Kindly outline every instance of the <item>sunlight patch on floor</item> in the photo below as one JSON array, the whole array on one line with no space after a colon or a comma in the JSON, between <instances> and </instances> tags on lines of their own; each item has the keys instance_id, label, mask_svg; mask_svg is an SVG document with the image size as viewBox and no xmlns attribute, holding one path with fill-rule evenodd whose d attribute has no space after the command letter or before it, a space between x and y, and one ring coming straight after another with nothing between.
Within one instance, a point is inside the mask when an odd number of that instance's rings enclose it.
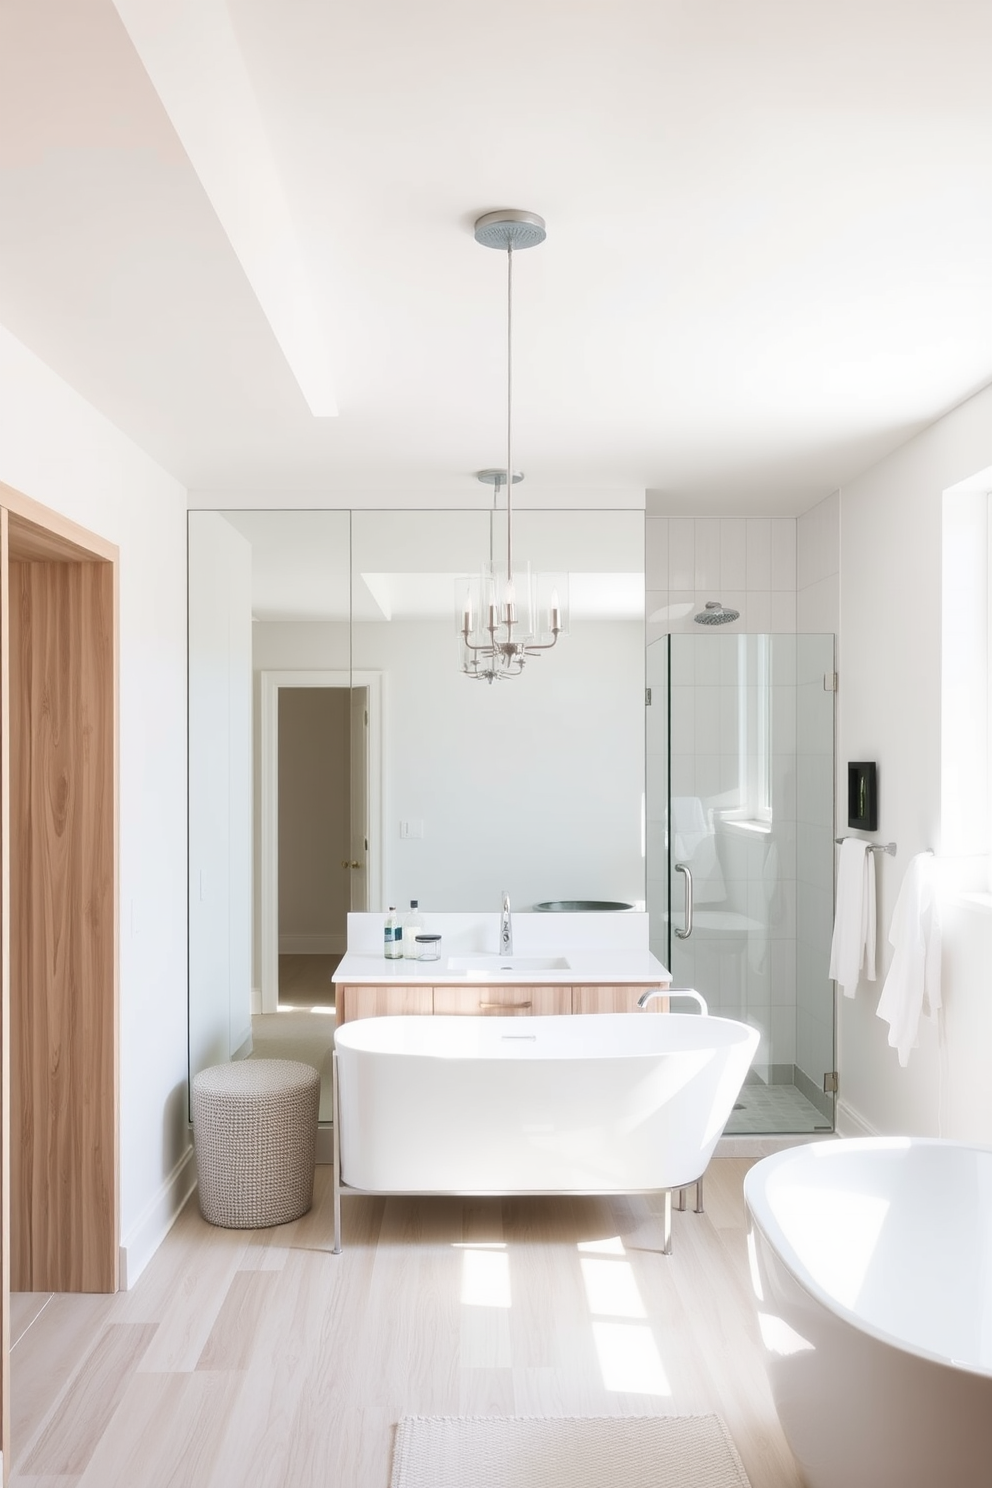
<instances>
[{"instance_id":1,"label":"sunlight patch on floor","mask_svg":"<svg viewBox=\"0 0 992 1488\"><path fill-rule=\"evenodd\" d=\"M580 1252L624 1256L626 1252L621 1237L617 1236L603 1239L583 1242L579 1242L577 1247Z\"/></svg>"},{"instance_id":2,"label":"sunlight patch on floor","mask_svg":"<svg viewBox=\"0 0 992 1488\"><path fill-rule=\"evenodd\" d=\"M507 1309L511 1308L511 1297L509 1259L504 1247L493 1244L462 1245L462 1280L461 1299L462 1305L469 1306Z\"/></svg>"},{"instance_id":3,"label":"sunlight patch on floor","mask_svg":"<svg viewBox=\"0 0 992 1488\"><path fill-rule=\"evenodd\" d=\"M579 1243L580 1263L589 1310L592 1316L592 1332L604 1386L609 1391L656 1396L670 1396L672 1392L651 1327L647 1324L615 1320L647 1318L647 1313L621 1238L615 1237Z\"/></svg>"},{"instance_id":4,"label":"sunlight patch on floor","mask_svg":"<svg viewBox=\"0 0 992 1488\"><path fill-rule=\"evenodd\" d=\"M592 1328L604 1385L610 1391L657 1396L670 1396L672 1392L650 1327L643 1325L593 1321Z\"/></svg>"},{"instance_id":5,"label":"sunlight patch on floor","mask_svg":"<svg viewBox=\"0 0 992 1488\"><path fill-rule=\"evenodd\" d=\"M581 1266L590 1312L595 1316L634 1318L644 1318L647 1314L628 1261L582 1257Z\"/></svg>"}]
</instances>

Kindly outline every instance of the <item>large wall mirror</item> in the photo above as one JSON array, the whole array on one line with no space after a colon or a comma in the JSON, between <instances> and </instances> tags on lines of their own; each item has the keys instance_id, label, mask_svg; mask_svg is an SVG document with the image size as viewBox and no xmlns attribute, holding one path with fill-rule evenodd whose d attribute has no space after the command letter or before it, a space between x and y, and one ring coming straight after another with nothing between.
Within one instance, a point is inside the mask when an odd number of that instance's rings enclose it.
<instances>
[{"instance_id":1,"label":"large wall mirror","mask_svg":"<svg viewBox=\"0 0 992 1488\"><path fill-rule=\"evenodd\" d=\"M478 572L491 547L504 541L503 517L480 511L191 511L189 524L190 694L190 1054L192 1071L246 1048L255 1017L293 1006L313 1012L313 993L293 991L284 972L307 957L335 959L343 951L347 910L420 902L423 912L497 909L504 888L517 910L554 900L644 901L644 520L641 512L567 511L514 513L516 561L568 575L568 628L554 649L528 662L521 676L489 684L462 674L457 621L460 576Z\"/></svg>"}]
</instances>

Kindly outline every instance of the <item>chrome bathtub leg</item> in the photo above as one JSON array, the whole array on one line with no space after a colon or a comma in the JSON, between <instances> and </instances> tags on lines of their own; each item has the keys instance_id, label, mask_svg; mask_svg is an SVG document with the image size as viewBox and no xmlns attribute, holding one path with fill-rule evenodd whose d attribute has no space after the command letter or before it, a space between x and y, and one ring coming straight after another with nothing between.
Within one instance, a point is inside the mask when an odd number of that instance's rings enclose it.
<instances>
[{"instance_id":1,"label":"chrome bathtub leg","mask_svg":"<svg viewBox=\"0 0 992 1488\"><path fill-rule=\"evenodd\" d=\"M338 1096L338 1076L336 1051L332 1051L332 1114L333 1130L332 1134L333 1150L333 1209L334 1239L333 1254L337 1255L341 1254L341 1202L340 1177L340 1108Z\"/></svg>"},{"instance_id":2,"label":"chrome bathtub leg","mask_svg":"<svg viewBox=\"0 0 992 1488\"><path fill-rule=\"evenodd\" d=\"M704 1212L703 1205L703 1177L701 1176L696 1182L696 1198L695 1211L698 1215Z\"/></svg>"},{"instance_id":3,"label":"chrome bathtub leg","mask_svg":"<svg viewBox=\"0 0 992 1488\"><path fill-rule=\"evenodd\" d=\"M664 1214L663 1227L664 1237L663 1254L667 1256L672 1254L672 1193L670 1189L666 1189L664 1195Z\"/></svg>"},{"instance_id":4,"label":"chrome bathtub leg","mask_svg":"<svg viewBox=\"0 0 992 1488\"><path fill-rule=\"evenodd\" d=\"M684 1187L679 1189L678 1194L678 1203L677 1207L679 1212L685 1212L686 1204L686 1191Z\"/></svg>"}]
</instances>

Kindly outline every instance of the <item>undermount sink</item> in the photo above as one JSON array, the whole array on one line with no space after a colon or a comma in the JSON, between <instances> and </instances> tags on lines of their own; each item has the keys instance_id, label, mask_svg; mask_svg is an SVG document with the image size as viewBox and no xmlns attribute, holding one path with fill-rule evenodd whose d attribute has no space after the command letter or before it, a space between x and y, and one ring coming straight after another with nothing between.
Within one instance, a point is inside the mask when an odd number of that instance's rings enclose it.
<instances>
[{"instance_id":1,"label":"undermount sink","mask_svg":"<svg viewBox=\"0 0 992 1488\"><path fill-rule=\"evenodd\" d=\"M448 958L449 971L463 972L470 976L488 976L502 973L545 972L569 969L570 963L566 958L559 956L501 956L494 953L463 957L454 956Z\"/></svg>"}]
</instances>

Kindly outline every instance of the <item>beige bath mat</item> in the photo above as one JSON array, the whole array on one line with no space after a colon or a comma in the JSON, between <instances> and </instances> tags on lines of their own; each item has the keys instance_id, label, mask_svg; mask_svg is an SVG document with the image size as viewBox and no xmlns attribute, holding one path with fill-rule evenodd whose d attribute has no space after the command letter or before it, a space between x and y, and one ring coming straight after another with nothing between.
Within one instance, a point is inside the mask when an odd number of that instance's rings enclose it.
<instances>
[{"instance_id":1,"label":"beige bath mat","mask_svg":"<svg viewBox=\"0 0 992 1488\"><path fill-rule=\"evenodd\" d=\"M391 1488L619 1488L749 1488L748 1480L724 1422L713 1414L692 1416L570 1418L403 1417L396 1430Z\"/></svg>"}]
</instances>

